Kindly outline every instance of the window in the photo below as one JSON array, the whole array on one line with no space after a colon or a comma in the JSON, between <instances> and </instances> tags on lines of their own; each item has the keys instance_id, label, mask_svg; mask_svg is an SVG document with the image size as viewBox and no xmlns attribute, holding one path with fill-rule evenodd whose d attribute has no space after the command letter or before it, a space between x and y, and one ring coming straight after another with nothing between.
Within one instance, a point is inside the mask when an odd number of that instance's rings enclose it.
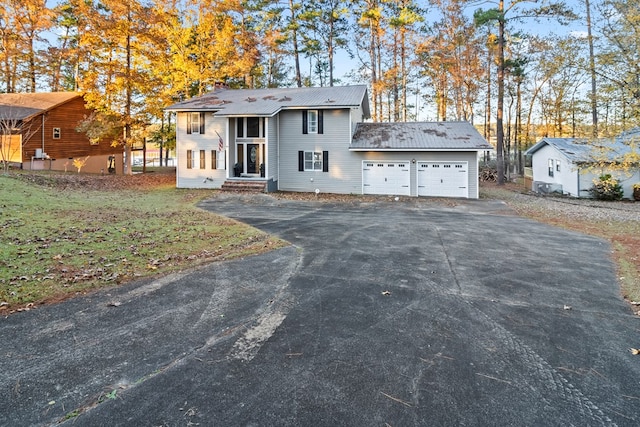
<instances>
[{"instance_id":1,"label":"window","mask_svg":"<svg viewBox=\"0 0 640 427\"><path fill-rule=\"evenodd\" d=\"M305 163L304 167L305 171L316 170L322 170L322 153L318 152L305 152Z\"/></svg>"},{"instance_id":2,"label":"window","mask_svg":"<svg viewBox=\"0 0 640 427\"><path fill-rule=\"evenodd\" d=\"M244 136L244 118L240 117L236 119L237 129L237 135L235 135L239 138L243 138Z\"/></svg>"},{"instance_id":3,"label":"window","mask_svg":"<svg viewBox=\"0 0 640 427\"><path fill-rule=\"evenodd\" d=\"M60 139L61 135L61 129L59 128L53 128L53 139Z\"/></svg>"},{"instance_id":4,"label":"window","mask_svg":"<svg viewBox=\"0 0 640 427\"><path fill-rule=\"evenodd\" d=\"M553 177L554 175L554 161L553 159L549 159L548 162L548 176Z\"/></svg>"},{"instance_id":5,"label":"window","mask_svg":"<svg viewBox=\"0 0 640 427\"><path fill-rule=\"evenodd\" d=\"M317 110L309 110L308 113L307 117L308 121L308 133L318 133L318 127L317 129L318 121L318 114Z\"/></svg>"},{"instance_id":6,"label":"window","mask_svg":"<svg viewBox=\"0 0 640 427\"><path fill-rule=\"evenodd\" d=\"M556 171L559 172L560 172L561 168L561 164L560 160L556 160Z\"/></svg>"},{"instance_id":7,"label":"window","mask_svg":"<svg viewBox=\"0 0 640 427\"><path fill-rule=\"evenodd\" d=\"M246 120L247 125L246 128L246 136L249 138L259 138L261 135L260 129L261 131L260 123L261 119L257 117L247 117Z\"/></svg>"},{"instance_id":8,"label":"window","mask_svg":"<svg viewBox=\"0 0 640 427\"><path fill-rule=\"evenodd\" d=\"M200 169L204 169L206 168L205 151L206 150L200 150Z\"/></svg>"},{"instance_id":9,"label":"window","mask_svg":"<svg viewBox=\"0 0 640 427\"><path fill-rule=\"evenodd\" d=\"M265 132L265 122L264 118L260 117L241 117L236 119L236 138L264 138Z\"/></svg>"},{"instance_id":10,"label":"window","mask_svg":"<svg viewBox=\"0 0 640 427\"><path fill-rule=\"evenodd\" d=\"M205 113L199 112L192 112L187 114L187 134L205 134Z\"/></svg>"},{"instance_id":11,"label":"window","mask_svg":"<svg viewBox=\"0 0 640 427\"><path fill-rule=\"evenodd\" d=\"M193 151L191 150L187 150L187 169L192 169L193 167Z\"/></svg>"},{"instance_id":12,"label":"window","mask_svg":"<svg viewBox=\"0 0 640 427\"><path fill-rule=\"evenodd\" d=\"M303 134L323 134L323 110L302 110L302 116Z\"/></svg>"},{"instance_id":13,"label":"window","mask_svg":"<svg viewBox=\"0 0 640 427\"><path fill-rule=\"evenodd\" d=\"M305 171L317 171L328 172L329 162L328 155L328 151L317 152L309 151L298 151L298 170L302 172Z\"/></svg>"}]
</instances>

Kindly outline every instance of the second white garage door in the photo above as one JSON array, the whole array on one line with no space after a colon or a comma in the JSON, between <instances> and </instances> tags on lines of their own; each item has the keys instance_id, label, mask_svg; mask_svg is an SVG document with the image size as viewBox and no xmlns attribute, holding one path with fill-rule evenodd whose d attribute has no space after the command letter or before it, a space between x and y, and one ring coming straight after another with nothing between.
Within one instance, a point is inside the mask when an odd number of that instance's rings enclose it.
<instances>
[{"instance_id":1,"label":"second white garage door","mask_svg":"<svg viewBox=\"0 0 640 427\"><path fill-rule=\"evenodd\" d=\"M418 162L417 172L418 188L418 196L447 197L468 197L468 162Z\"/></svg>"},{"instance_id":2,"label":"second white garage door","mask_svg":"<svg viewBox=\"0 0 640 427\"><path fill-rule=\"evenodd\" d=\"M400 195L410 195L410 162L369 161L363 161L363 172L362 176L363 182L363 194Z\"/></svg>"}]
</instances>

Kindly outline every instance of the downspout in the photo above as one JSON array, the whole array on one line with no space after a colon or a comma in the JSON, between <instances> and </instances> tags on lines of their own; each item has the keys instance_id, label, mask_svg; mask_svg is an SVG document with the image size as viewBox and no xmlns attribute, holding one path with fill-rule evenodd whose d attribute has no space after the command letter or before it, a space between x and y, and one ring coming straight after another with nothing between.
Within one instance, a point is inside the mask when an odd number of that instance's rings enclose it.
<instances>
[{"instance_id":1,"label":"downspout","mask_svg":"<svg viewBox=\"0 0 640 427\"><path fill-rule=\"evenodd\" d=\"M269 131L270 125L268 116L263 119L266 121L265 126L265 133L264 138L265 136L264 153L263 157L264 177L266 179L268 179L268 172L267 168L269 163L268 161L269 159L268 155L269 149L268 150L269 144Z\"/></svg>"},{"instance_id":2,"label":"downspout","mask_svg":"<svg viewBox=\"0 0 640 427\"><path fill-rule=\"evenodd\" d=\"M577 171L577 197L579 198L581 197L580 184L580 169L578 166Z\"/></svg>"}]
</instances>

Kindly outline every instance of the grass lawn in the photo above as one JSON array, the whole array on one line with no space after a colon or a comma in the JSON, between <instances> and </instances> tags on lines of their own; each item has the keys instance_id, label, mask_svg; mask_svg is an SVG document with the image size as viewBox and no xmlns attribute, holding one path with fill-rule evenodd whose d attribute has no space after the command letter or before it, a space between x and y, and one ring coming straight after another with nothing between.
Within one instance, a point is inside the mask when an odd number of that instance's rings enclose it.
<instances>
[{"instance_id":1,"label":"grass lawn","mask_svg":"<svg viewBox=\"0 0 640 427\"><path fill-rule=\"evenodd\" d=\"M195 208L197 202L212 194L210 190L187 190L175 188L175 174L153 174L124 177L69 174L51 174L41 172L37 174L19 173L0 177L0 314L28 309L38 304L59 300L101 287L117 285L136 278L172 272L202 263L256 254L283 246L287 243L241 223Z\"/></svg>"},{"instance_id":2,"label":"grass lawn","mask_svg":"<svg viewBox=\"0 0 640 427\"><path fill-rule=\"evenodd\" d=\"M521 215L542 222L602 238L610 242L613 250L612 259L616 263L622 296L630 301L640 301L640 218L634 221L615 221L607 219L589 219L578 218L549 211L534 203L528 203L517 198L515 194L525 192L524 186L515 184L506 184L501 187L491 184L482 184L481 189L481 198L502 199ZM626 202L610 202L613 204Z\"/></svg>"}]
</instances>

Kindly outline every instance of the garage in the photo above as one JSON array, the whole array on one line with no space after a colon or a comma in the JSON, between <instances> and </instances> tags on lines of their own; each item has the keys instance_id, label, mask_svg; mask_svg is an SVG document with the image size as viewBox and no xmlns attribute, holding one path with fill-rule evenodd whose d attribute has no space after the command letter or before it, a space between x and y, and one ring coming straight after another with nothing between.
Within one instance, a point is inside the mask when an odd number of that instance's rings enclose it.
<instances>
[{"instance_id":1,"label":"garage","mask_svg":"<svg viewBox=\"0 0 640 427\"><path fill-rule=\"evenodd\" d=\"M363 187L363 194L392 195L410 195L410 161L363 161L362 177Z\"/></svg>"},{"instance_id":2,"label":"garage","mask_svg":"<svg viewBox=\"0 0 640 427\"><path fill-rule=\"evenodd\" d=\"M469 196L468 179L468 162L461 161L459 162L418 162L417 169L418 191L418 196L445 197L462 197L466 198Z\"/></svg>"}]
</instances>

